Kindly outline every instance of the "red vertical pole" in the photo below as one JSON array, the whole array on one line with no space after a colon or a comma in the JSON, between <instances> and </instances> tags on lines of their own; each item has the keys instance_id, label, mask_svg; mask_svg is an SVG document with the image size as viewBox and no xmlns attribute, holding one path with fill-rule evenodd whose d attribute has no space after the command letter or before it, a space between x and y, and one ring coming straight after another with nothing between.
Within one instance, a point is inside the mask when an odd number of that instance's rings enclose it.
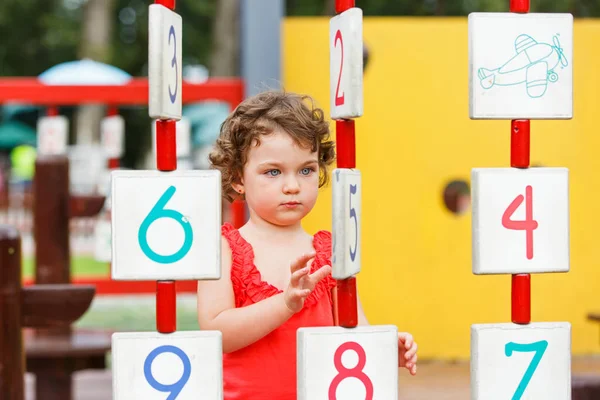
<instances>
[{"instance_id":1,"label":"red vertical pole","mask_svg":"<svg viewBox=\"0 0 600 400\"><path fill-rule=\"evenodd\" d=\"M531 320L531 279L530 274L513 274L511 281L511 319L514 324L528 324ZM511 120L511 167L516 168L529 168L530 164L530 120ZM528 13L530 8L530 0L510 0L510 12L517 13Z\"/></svg>"},{"instance_id":2,"label":"red vertical pole","mask_svg":"<svg viewBox=\"0 0 600 400\"><path fill-rule=\"evenodd\" d=\"M338 322L339 326L349 328L356 327L358 323L356 277L351 277L344 280L337 281L337 296ZM356 168L355 145L355 124L354 120L336 120L336 138L337 168ZM335 8L337 13L341 13L355 6L354 0L336 0Z\"/></svg>"},{"instance_id":3,"label":"red vertical pole","mask_svg":"<svg viewBox=\"0 0 600 400\"><path fill-rule=\"evenodd\" d=\"M156 292L156 321L157 331L161 333L171 333L176 331L176 298L175 281L170 280L168 281L157 281ZM171 171L176 170L177 166L176 147L176 120L156 120L156 139L157 169L161 171ZM172 10L175 8L175 0L156 0L154 4L160 4Z\"/></svg>"}]
</instances>

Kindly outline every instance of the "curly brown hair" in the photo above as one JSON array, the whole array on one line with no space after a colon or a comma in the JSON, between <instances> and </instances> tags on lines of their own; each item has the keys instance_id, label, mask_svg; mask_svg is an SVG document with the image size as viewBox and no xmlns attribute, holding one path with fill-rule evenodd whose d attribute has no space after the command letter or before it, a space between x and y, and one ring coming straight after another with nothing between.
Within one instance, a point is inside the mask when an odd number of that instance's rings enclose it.
<instances>
[{"instance_id":1,"label":"curly brown hair","mask_svg":"<svg viewBox=\"0 0 600 400\"><path fill-rule=\"evenodd\" d=\"M217 169L221 172L223 197L231 202L240 196L232 187L232 183L240 183L249 150L254 143L260 144L259 136L271 134L275 129L280 128L289 134L298 145L304 148L310 148L312 152L318 151L318 160L320 172L319 187L326 185L329 179L327 168L335 160L335 144L330 138L329 122L325 120L323 110L315 106L314 99L310 96L287 92L275 91L266 91L244 100L226 119L221 126L220 133L213 150L209 156L211 167Z\"/></svg>"}]
</instances>

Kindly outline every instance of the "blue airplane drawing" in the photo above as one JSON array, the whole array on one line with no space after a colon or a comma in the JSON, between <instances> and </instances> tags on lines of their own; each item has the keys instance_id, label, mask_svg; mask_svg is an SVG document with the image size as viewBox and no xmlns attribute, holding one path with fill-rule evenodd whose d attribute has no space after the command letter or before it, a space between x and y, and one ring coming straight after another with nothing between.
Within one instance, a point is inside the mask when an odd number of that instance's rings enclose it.
<instances>
[{"instance_id":1,"label":"blue airplane drawing","mask_svg":"<svg viewBox=\"0 0 600 400\"><path fill-rule=\"evenodd\" d=\"M558 35L553 35L553 44L539 43L530 36L522 33L515 40L516 55L500 67L495 69L478 68L478 76L483 89L491 89L494 85L501 86L508 86L526 83L526 90L528 95L533 98L543 97L547 89L548 81L555 82L559 79L555 69L560 65L564 68L568 63L559 42Z\"/></svg>"}]
</instances>

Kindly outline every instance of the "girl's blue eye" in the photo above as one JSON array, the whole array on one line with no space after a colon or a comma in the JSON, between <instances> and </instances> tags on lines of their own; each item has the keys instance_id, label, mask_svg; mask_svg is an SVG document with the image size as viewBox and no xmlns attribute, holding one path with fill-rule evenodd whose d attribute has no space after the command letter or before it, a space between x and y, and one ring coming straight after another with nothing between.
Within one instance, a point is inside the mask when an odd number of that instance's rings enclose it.
<instances>
[{"instance_id":1,"label":"girl's blue eye","mask_svg":"<svg viewBox=\"0 0 600 400\"><path fill-rule=\"evenodd\" d=\"M308 175L312 172L314 172L314 169L312 168L306 167L308 168L303 168L301 171L302 174L304 175Z\"/></svg>"},{"instance_id":2,"label":"girl's blue eye","mask_svg":"<svg viewBox=\"0 0 600 400\"><path fill-rule=\"evenodd\" d=\"M279 170L275 169L267 171L267 175L268 174L271 176L277 176L280 172Z\"/></svg>"}]
</instances>

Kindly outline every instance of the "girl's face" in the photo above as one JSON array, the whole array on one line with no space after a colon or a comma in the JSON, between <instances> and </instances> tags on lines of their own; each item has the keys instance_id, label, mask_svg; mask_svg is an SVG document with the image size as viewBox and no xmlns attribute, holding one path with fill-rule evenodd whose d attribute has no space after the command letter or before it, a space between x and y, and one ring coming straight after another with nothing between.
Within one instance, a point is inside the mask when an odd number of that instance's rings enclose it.
<instances>
[{"instance_id":1,"label":"girl's face","mask_svg":"<svg viewBox=\"0 0 600 400\"><path fill-rule=\"evenodd\" d=\"M249 150L247 162L244 167L242 183L233 185L235 190L240 189L244 191L246 201L251 213L274 225L285 226L297 223L310 212L316 202L318 192L319 178L318 153L298 146L286 132L276 128L272 134L260 136L260 145L254 144Z\"/></svg>"}]
</instances>

